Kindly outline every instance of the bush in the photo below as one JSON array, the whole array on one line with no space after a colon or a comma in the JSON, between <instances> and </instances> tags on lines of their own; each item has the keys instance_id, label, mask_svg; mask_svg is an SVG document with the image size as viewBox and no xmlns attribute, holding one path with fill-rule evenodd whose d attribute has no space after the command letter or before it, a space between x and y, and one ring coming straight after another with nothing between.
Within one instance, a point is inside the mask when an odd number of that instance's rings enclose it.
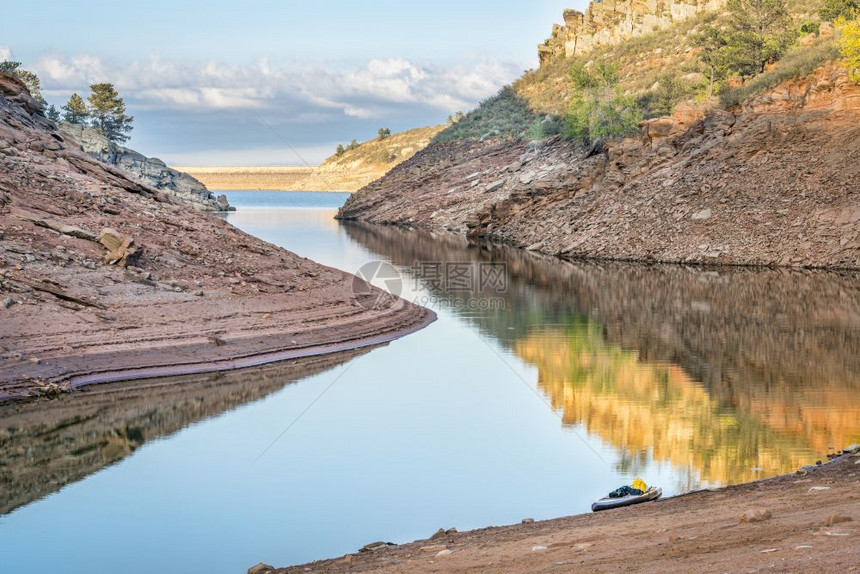
<instances>
[{"instance_id":1,"label":"bush","mask_svg":"<svg viewBox=\"0 0 860 574\"><path fill-rule=\"evenodd\" d=\"M824 40L808 48L796 47L788 51L776 67L755 77L740 87L726 91L721 96L721 102L724 107L729 108L737 106L750 99L791 79L807 77L817 68L826 62L836 59L839 53L835 44L829 40Z\"/></svg>"},{"instance_id":2,"label":"bush","mask_svg":"<svg viewBox=\"0 0 860 574\"><path fill-rule=\"evenodd\" d=\"M635 98L622 94L617 90L618 76L618 67L612 64L599 63L589 68L578 61L572 64L570 71L573 93L566 117L565 137L585 143L631 135L637 131L643 115Z\"/></svg>"},{"instance_id":3,"label":"bush","mask_svg":"<svg viewBox=\"0 0 860 574\"><path fill-rule=\"evenodd\" d=\"M824 0L819 12L820 18L824 21L834 22L842 18L849 20L860 14L860 1L856 0Z\"/></svg>"},{"instance_id":4,"label":"bush","mask_svg":"<svg viewBox=\"0 0 860 574\"><path fill-rule=\"evenodd\" d=\"M840 25L840 52L845 63L849 70L852 79L860 85L860 20L854 20Z\"/></svg>"}]
</instances>

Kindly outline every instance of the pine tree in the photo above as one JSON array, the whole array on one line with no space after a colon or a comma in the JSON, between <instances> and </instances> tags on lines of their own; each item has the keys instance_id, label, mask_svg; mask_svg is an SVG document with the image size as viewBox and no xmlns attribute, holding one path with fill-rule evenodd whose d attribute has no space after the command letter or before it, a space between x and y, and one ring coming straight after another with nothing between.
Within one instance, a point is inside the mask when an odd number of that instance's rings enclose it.
<instances>
[{"instance_id":1,"label":"pine tree","mask_svg":"<svg viewBox=\"0 0 860 574\"><path fill-rule=\"evenodd\" d=\"M729 0L728 7L731 14L727 36L727 46L724 52L726 56L729 69L741 75L754 75L764 72L768 64L778 60L794 39L790 16L783 0Z\"/></svg>"},{"instance_id":2,"label":"pine tree","mask_svg":"<svg viewBox=\"0 0 860 574\"><path fill-rule=\"evenodd\" d=\"M52 103L47 109L45 113L46 117L50 120L54 122L59 122L61 118L61 114Z\"/></svg>"},{"instance_id":3,"label":"pine tree","mask_svg":"<svg viewBox=\"0 0 860 574\"><path fill-rule=\"evenodd\" d=\"M709 98L713 96L717 83L724 79L727 73L728 64L726 51L728 46L727 32L709 25L694 39L695 44L703 50L699 57L706 70L709 82L708 93Z\"/></svg>"},{"instance_id":4,"label":"pine tree","mask_svg":"<svg viewBox=\"0 0 860 574\"><path fill-rule=\"evenodd\" d=\"M123 101L112 84L108 83L90 85L92 92L88 99L92 126L104 135L109 140L116 143L125 143L129 138L129 134L132 130L133 117L126 115L126 109Z\"/></svg>"},{"instance_id":5,"label":"pine tree","mask_svg":"<svg viewBox=\"0 0 860 574\"><path fill-rule=\"evenodd\" d=\"M344 155L345 151L344 145L340 144L339 144L336 149L336 156L339 157L343 155Z\"/></svg>"},{"instance_id":6,"label":"pine tree","mask_svg":"<svg viewBox=\"0 0 860 574\"><path fill-rule=\"evenodd\" d=\"M84 124L89 116L90 113L82 97L76 93L73 93L67 103L60 108L64 110L63 121L73 124Z\"/></svg>"},{"instance_id":7,"label":"pine tree","mask_svg":"<svg viewBox=\"0 0 860 574\"><path fill-rule=\"evenodd\" d=\"M381 127L378 131L378 138L380 141L390 137L391 133L391 130L387 128L383 128Z\"/></svg>"},{"instance_id":8,"label":"pine tree","mask_svg":"<svg viewBox=\"0 0 860 574\"><path fill-rule=\"evenodd\" d=\"M841 18L849 20L860 14L860 0L824 0L819 11L820 18L825 21L835 22Z\"/></svg>"}]
</instances>

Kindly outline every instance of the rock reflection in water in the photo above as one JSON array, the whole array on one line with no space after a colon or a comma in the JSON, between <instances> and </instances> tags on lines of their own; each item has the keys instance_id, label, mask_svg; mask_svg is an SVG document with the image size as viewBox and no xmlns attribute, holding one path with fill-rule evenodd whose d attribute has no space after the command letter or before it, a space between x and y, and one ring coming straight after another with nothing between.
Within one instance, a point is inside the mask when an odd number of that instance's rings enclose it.
<instances>
[{"instance_id":1,"label":"rock reflection in water","mask_svg":"<svg viewBox=\"0 0 860 574\"><path fill-rule=\"evenodd\" d=\"M124 458L146 443L169 435L195 422L220 414L264 397L295 381L326 371L372 350L368 349L289 361L252 369L100 386L50 401L40 400L0 405L0 515L8 513L18 507L39 499Z\"/></svg>"},{"instance_id":2,"label":"rock reflection in water","mask_svg":"<svg viewBox=\"0 0 860 574\"><path fill-rule=\"evenodd\" d=\"M655 460L690 470L690 484L731 484L792 471L823 457L829 449L860 441L860 274L724 268L709 270L676 266L638 266L618 264L575 264L532 255L497 245L471 245L459 237L350 223L345 226L351 239L397 264L410 267L417 261L456 261L505 263L507 274L506 306L496 311L460 314L539 371L538 384L568 425L584 425L588 432L619 449L621 464L631 471L650 454ZM442 298L452 295L439 288L436 294Z\"/></svg>"}]
</instances>

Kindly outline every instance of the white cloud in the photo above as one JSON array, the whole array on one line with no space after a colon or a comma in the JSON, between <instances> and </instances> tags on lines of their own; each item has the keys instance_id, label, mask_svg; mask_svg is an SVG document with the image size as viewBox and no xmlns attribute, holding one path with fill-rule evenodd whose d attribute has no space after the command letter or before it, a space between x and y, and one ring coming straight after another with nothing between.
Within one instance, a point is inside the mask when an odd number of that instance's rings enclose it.
<instances>
[{"instance_id":1,"label":"white cloud","mask_svg":"<svg viewBox=\"0 0 860 574\"><path fill-rule=\"evenodd\" d=\"M42 58L35 66L47 93L83 91L92 83L106 81L114 83L127 100L149 109L205 110L271 108L307 111L311 108L338 109L344 116L359 118L384 118L392 108L401 105L423 105L450 112L471 107L481 99L491 95L516 76L519 66L492 61L485 61L448 68L418 64L401 58L375 59L358 69L339 70L332 66L309 66L298 69L281 68L268 57L246 66L229 65L212 61L194 65L152 58L144 62L117 63L84 55L68 58L54 56Z\"/></svg>"},{"instance_id":2,"label":"white cloud","mask_svg":"<svg viewBox=\"0 0 860 574\"><path fill-rule=\"evenodd\" d=\"M13 54L11 50L8 46L0 46L0 61L13 60Z\"/></svg>"}]
</instances>

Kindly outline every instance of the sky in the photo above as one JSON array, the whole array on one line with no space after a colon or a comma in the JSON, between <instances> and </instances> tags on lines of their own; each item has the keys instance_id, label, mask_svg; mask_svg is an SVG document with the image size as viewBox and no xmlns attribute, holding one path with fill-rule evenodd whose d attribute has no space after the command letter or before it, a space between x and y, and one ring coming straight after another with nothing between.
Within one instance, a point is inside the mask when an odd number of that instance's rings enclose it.
<instances>
[{"instance_id":1,"label":"sky","mask_svg":"<svg viewBox=\"0 0 860 574\"><path fill-rule=\"evenodd\" d=\"M548 37L565 8L585 9L586 0L457 0L412 3L390 0L245 1L151 0L144 3L86 0L30 1L8 2L0 20L0 60L11 58L40 75L45 99L59 108L74 91L87 96L90 83L113 82L136 121L128 146L176 165L315 165L332 153L337 144L372 139L380 126L396 131L442 123L452 112L469 110L532 67L537 67L537 45Z\"/></svg>"}]
</instances>

